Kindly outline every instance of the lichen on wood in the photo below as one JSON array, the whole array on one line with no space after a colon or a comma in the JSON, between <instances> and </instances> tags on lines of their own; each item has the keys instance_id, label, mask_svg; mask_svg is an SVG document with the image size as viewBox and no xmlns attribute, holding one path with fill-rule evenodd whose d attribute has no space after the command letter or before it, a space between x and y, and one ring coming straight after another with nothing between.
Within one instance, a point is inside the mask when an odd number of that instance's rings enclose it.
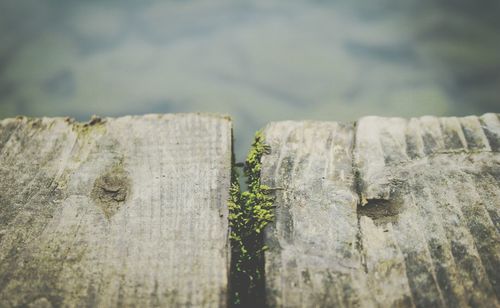
<instances>
[{"instance_id":1,"label":"lichen on wood","mask_svg":"<svg viewBox=\"0 0 500 308\"><path fill-rule=\"evenodd\" d=\"M276 307L498 307L500 295L500 168L500 114L486 114L481 116L439 118L430 116L413 119L369 117L361 118L356 124L328 122L290 121L271 123L264 130L265 139L273 148L272 154L265 157L260 170L262 183L285 187L276 193L275 221L267 227L265 241L269 247L265 255L267 304Z\"/></svg>"},{"instance_id":2,"label":"lichen on wood","mask_svg":"<svg viewBox=\"0 0 500 308\"><path fill-rule=\"evenodd\" d=\"M167 114L106 118L93 117L88 123L79 123L67 118L50 118L32 119L23 117L0 120L0 307L223 307L227 305L230 254L229 247L227 202L230 183L231 157L231 122L227 117L203 114Z\"/></svg>"}]
</instances>

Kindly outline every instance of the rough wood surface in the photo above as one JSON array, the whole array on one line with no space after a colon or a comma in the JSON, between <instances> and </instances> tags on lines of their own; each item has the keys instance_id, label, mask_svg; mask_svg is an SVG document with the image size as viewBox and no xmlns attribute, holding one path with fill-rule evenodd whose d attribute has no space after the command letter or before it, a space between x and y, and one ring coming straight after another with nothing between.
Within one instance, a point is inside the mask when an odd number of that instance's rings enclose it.
<instances>
[{"instance_id":1,"label":"rough wood surface","mask_svg":"<svg viewBox=\"0 0 500 308\"><path fill-rule=\"evenodd\" d=\"M354 306L359 300L349 294L369 292L362 283L363 271L360 251L356 248L358 232L357 203L357 194L354 189L355 181L352 171L352 156L351 152L354 142L354 126L349 124L345 125L325 122L281 122L270 124L264 131L266 142L271 148L271 154L263 157L261 175L263 184L284 189L276 191L276 222L268 226L266 234L266 243L269 248L265 256L266 286L268 304L273 307L333 307L340 304Z\"/></svg>"},{"instance_id":2,"label":"rough wood surface","mask_svg":"<svg viewBox=\"0 0 500 308\"><path fill-rule=\"evenodd\" d=\"M284 189L276 191L276 221L266 230L266 284L268 305L280 307L358 306L363 307L415 306L420 307L498 307L500 294L500 122L497 114L487 114L480 117L450 118L423 117L411 119L367 117L354 124L344 124L320 122L282 122L269 124L264 131L266 142L271 146L271 153L263 158L261 177L263 184Z\"/></svg>"},{"instance_id":3,"label":"rough wood surface","mask_svg":"<svg viewBox=\"0 0 500 308\"><path fill-rule=\"evenodd\" d=\"M152 115L101 120L96 118L86 125L59 118L28 119L22 118L0 120L0 307L26 306L31 307L90 306L101 307L208 306L226 306L229 262L227 206L231 167L231 124L228 118L201 114L182 114L178 115Z\"/></svg>"}]
</instances>

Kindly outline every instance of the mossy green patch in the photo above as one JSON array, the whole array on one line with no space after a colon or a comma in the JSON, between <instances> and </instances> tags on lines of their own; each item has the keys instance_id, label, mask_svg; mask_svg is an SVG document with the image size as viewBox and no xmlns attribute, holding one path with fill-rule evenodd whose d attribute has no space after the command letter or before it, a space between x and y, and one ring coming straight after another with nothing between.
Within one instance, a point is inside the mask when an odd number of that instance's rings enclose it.
<instances>
[{"instance_id":1,"label":"mossy green patch","mask_svg":"<svg viewBox=\"0 0 500 308\"><path fill-rule=\"evenodd\" d=\"M66 118L66 122L72 124L72 128L79 136L84 137L85 137L95 132L105 133L105 119L103 119L97 116L92 116L88 123L82 123L74 122L74 120L69 118Z\"/></svg>"},{"instance_id":2,"label":"mossy green patch","mask_svg":"<svg viewBox=\"0 0 500 308\"><path fill-rule=\"evenodd\" d=\"M274 220L273 208L274 198L270 195L271 190L268 186L261 184L260 174L261 170L261 157L271 149L265 144L263 134L259 131L256 135L244 167L244 173L247 179L248 190L241 193L237 172L233 168L233 178L230 190L229 211L229 222L231 229L232 265L231 269L232 277L231 285L232 303L236 306L262 306L264 302L264 252L266 248L263 243L263 231L267 224Z\"/></svg>"}]
</instances>

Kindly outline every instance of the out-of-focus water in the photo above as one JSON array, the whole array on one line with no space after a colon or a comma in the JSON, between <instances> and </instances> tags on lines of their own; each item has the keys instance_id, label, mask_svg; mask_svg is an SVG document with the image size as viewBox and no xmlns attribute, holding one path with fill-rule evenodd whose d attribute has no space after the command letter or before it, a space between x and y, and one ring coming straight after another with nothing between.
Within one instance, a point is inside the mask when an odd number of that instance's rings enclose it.
<instances>
[{"instance_id":1,"label":"out-of-focus water","mask_svg":"<svg viewBox=\"0 0 500 308\"><path fill-rule=\"evenodd\" d=\"M254 132L270 121L290 119L352 120L367 114L399 116L480 114L486 112L500 112L500 0L421 0L319 1L289 0L125 1L0 0L0 118L21 114L33 116L72 116L83 121L93 114L112 116L130 114L207 111L231 114L235 119L236 148L239 158L245 152Z\"/></svg>"}]
</instances>

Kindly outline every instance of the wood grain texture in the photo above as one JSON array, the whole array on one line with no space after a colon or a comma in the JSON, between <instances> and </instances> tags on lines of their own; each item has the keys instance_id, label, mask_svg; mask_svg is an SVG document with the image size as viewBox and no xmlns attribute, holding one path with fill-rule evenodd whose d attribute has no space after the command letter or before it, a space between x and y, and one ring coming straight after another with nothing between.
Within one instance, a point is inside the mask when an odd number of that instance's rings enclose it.
<instances>
[{"instance_id":1,"label":"wood grain texture","mask_svg":"<svg viewBox=\"0 0 500 308\"><path fill-rule=\"evenodd\" d=\"M26 119L22 118L0 120L0 307L33 307L150 307L193 306L218 307L226 305L229 263L227 205L231 168L231 121L224 117L200 114L179 114L99 119L95 118L86 125L59 118Z\"/></svg>"},{"instance_id":2,"label":"wood grain texture","mask_svg":"<svg viewBox=\"0 0 500 308\"><path fill-rule=\"evenodd\" d=\"M334 307L338 305L357 306L368 293L358 240L358 220L356 211L358 198L355 188L355 180L352 170L352 148L354 144L354 126L350 124L341 124L330 122L279 122L268 125L264 130L265 140L271 149L270 154L263 157L261 175L263 184L284 189L276 191L276 204L275 222L270 224L266 231L266 244L269 248L265 255L266 287L268 305L272 307Z\"/></svg>"},{"instance_id":3,"label":"wood grain texture","mask_svg":"<svg viewBox=\"0 0 500 308\"><path fill-rule=\"evenodd\" d=\"M264 184L284 188L276 191L276 221L266 231L266 241L270 248L266 254L267 303L279 307L378 307L498 307L500 294L500 232L500 122L497 114L487 114L480 117L448 118L425 117L409 119L369 117L361 119L354 125L319 122L281 122L268 125L264 131L266 141L271 147L271 154L263 158L262 179Z\"/></svg>"}]
</instances>

